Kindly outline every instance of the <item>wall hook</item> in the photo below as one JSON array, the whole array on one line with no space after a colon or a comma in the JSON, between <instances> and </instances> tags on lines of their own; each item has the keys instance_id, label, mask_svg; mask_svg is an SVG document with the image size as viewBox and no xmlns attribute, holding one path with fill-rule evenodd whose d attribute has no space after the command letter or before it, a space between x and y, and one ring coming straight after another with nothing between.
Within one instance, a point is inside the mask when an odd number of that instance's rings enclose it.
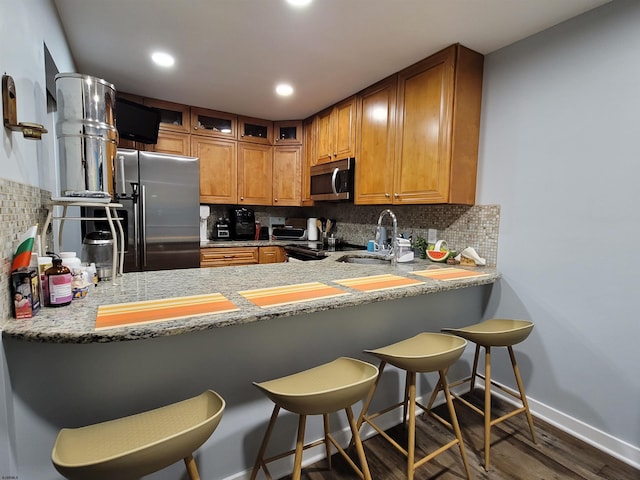
<instances>
[{"instance_id":1,"label":"wall hook","mask_svg":"<svg viewBox=\"0 0 640 480\"><path fill-rule=\"evenodd\" d=\"M3 122L5 127L13 131L22 131L24 138L40 140L42 135L49 132L42 124L23 122L18 123L17 118L16 95L15 85L11 76L7 75L3 75L2 80L2 94L3 116Z\"/></svg>"}]
</instances>

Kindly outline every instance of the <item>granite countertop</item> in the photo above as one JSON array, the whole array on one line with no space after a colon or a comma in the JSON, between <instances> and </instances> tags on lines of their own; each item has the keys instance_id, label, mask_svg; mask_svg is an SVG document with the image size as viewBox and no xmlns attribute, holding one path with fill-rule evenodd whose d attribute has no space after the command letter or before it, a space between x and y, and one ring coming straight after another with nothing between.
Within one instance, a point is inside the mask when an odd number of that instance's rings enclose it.
<instances>
[{"instance_id":1,"label":"granite countertop","mask_svg":"<svg viewBox=\"0 0 640 480\"><path fill-rule=\"evenodd\" d=\"M443 282L411 274L412 272L432 268L442 268L447 266L419 259L406 263L398 263L396 267L389 265L367 265L339 262L346 252L331 252L329 257L318 261L296 262L147 272L125 273L114 285L110 282L102 282L83 299L75 300L68 306L56 308L44 307L31 319L8 319L2 326L2 337L38 342L61 343L89 343L133 340L180 334L196 331L266 320L279 317L304 314L412 296L437 293L443 291L494 283L501 275L492 267L462 268L479 271L487 275ZM187 318L96 330L95 323L98 306L203 294L220 293L238 307L236 311L195 316ZM259 307L238 293L245 290L299 284L308 282L321 282L349 293L349 295L313 300L266 308ZM336 280L376 275L393 274L418 280L425 283L406 287L368 292L361 292L332 282ZM372 255L359 252L355 255Z\"/></svg>"}]
</instances>

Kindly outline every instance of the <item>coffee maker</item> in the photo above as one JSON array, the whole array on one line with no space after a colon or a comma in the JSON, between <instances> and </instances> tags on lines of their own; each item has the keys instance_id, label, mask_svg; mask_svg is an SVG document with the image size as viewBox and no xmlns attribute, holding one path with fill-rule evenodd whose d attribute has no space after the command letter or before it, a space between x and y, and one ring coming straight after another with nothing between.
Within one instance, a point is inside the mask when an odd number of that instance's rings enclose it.
<instances>
[{"instance_id":1,"label":"coffee maker","mask_svg":"<svg viewBox=\"0 0 640 480\"><path fill-rule=\"evenodd\" d=\"M251 240L255 239L256 226L255 221L255 215L254 210L242 207L243 208L231 208L229 211L229 217L231 229L231 234L234 240Z\"/></svg>"}]
</instances>

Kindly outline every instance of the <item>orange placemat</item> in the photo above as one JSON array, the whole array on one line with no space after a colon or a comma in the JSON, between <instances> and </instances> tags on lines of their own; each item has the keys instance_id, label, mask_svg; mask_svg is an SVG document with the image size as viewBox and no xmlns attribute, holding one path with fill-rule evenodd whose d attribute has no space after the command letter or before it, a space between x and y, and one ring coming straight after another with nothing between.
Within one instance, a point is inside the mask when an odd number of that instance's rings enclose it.
<instances>
[{"instance_id":1,"label":"orange placemat","mask_svg":"<svg viewBox=\"0 0 640 480\"><path fill-rule=\"evenodd\" d=\"M360 291L372 291L399 288L423 284L424 282L410 278L400 276L391 274L382 274L384 275L379 275L338 280L334 282Z\"/></svg>"},{"instance_id":2,"label":"orange placemat","mask_svg":"<svg viewBox=\"0 0 640 480\"><path fill-rule=\"evenodd\" d=\"M412 274L434 279L444 281L453 280L471 277L485 276L489 274L457 268L445 268L437 268L411 272Z\"/></svg>"},{"instance_id":3,"label":"orange placemat","mask_svg":"<svg viewBox=\"0 0 640 480\"><path fill-rule=\"evenodd\" d=\"M134 325L166 320L171 320L200 315L237 311L238 307L219 293L163 299L106 305L98 307L95 330Z\"/></svg>"},{"instance_id":4,"label":"orange placemat","mask_svg":"<svg viewBox=\"0 0 640 480\"><path fill-rule=\"evenodd\" d=\"M349 295L349 293L334 287L329 286L319 282L311 282L309 283L291 285L261 289L257 289L238 292L238 293L257 305L264 308L308 301L345 295Z\"/></svg>"}]
</instances>

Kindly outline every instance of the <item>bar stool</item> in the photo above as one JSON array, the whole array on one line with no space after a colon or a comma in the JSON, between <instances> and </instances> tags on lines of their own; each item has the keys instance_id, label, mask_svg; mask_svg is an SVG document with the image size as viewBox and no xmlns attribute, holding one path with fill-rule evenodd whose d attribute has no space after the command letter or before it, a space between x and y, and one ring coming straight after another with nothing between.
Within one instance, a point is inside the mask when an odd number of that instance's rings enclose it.
<instances>
[{"instance_id":1,"label":"bar stool","mask_svg":"<svg viewBox=\"0 0 640 480\"><path fill-rule=\"evenodd\" d=\"M463 441L452 400L445 377L447 368L460 358L467 344L466 340L455 336L436 333L421 333L413 337L379 349L364 351L377 357L381 360L378 377L366 400L357 425L359 429L365 421L398 450L407 457L407 479L412 480L416 469L453 446L458 445L466 474L468 480L471 476ZM439 372L439 381L444 387L446 401L451 419L450 423L432 411L434 417L454 432L456 438L416 462L415 458L415 433L416 405L426 412L428 410L416 401L416 373L435 372ZM378 412L370 414L368 410L387 363L406 371L405 391L403 401ZM408 429L408 445L406 450L377 425L373 421L376 417L400 407L403 406L403 422L406 422L408 409L409 422Z\"/></svg>"},{"instance_id":2,"label":"bar stool","mask_svg":"<svg viewBox=\"0 0 640 480\"><path fill-rule=\"evenodd\" d=\"M525 340L532 331L534 323L526 320L500 319L490 319L479 323L461 328L446 328L441 330L464 338L476 344L472 373L468 378L449 384L449 388L470 382L470 394L474 391L476 377L482 378L485 384L484 397L484 410L480 409L461 396L454 394L454 397L484 417L484 453L485 461L484 468L488 471L490 464L490 431L491 427L517 414L525 413L531 434L533 442L536 443L533 421L526 398L525 391L512 346ZM491 378L491 347L507 347L519 392L514 391L494 382ZM495 419L491 420L491 388L492 384L520 401L523 405ZM477 372L480 347L485 347L485 371L484 375ZM436 389L430 400L429 408L435 399L438 389ZM438 386L441 390L442 383Z\"/></svg>"},{"instance_id":3,"label":"bar stool","mask_svg":"<svg viewBox=\"0 0 640 480\"><path fill-rule=\"evenodd\" d=\"M351 407L364 398L377 377L378 369L369 363L350 358L340 357L334 361L288 376L260 383L253 383L273 401L275 405L254 466L250 478L254 480L262 467L267 478L272 479L266 464L294 453L294 463L293 480L300 480L303 450L324 444L329 469L331 469L331 442L361 478L372 480ZM265 459L265 452L279 412L281 408L299 415L298 424L298 432L295 449ZM359 469L330 433L329 413L345 410L356 448L360 467ZM304 444L305 427L307 415L319 415L323 415L324 425L324 439Z\"/></svg>"},{"instance_id":4,"label":"bar stool","mask_svg":"<svg viewBox=\"0 0 640 480\"><path fill-rule=\"evenodd\" d=\"M225 407L225 400L215 392L209 390L195 397L153 410L101 423L73 429L64 428L59 432L52 451L52 462L59 473L69 480L133 480L157 471L183 459L190 479L200 480L196 464L192 453L207 440L219 424Z\"/></svg>"}]
</instances>

